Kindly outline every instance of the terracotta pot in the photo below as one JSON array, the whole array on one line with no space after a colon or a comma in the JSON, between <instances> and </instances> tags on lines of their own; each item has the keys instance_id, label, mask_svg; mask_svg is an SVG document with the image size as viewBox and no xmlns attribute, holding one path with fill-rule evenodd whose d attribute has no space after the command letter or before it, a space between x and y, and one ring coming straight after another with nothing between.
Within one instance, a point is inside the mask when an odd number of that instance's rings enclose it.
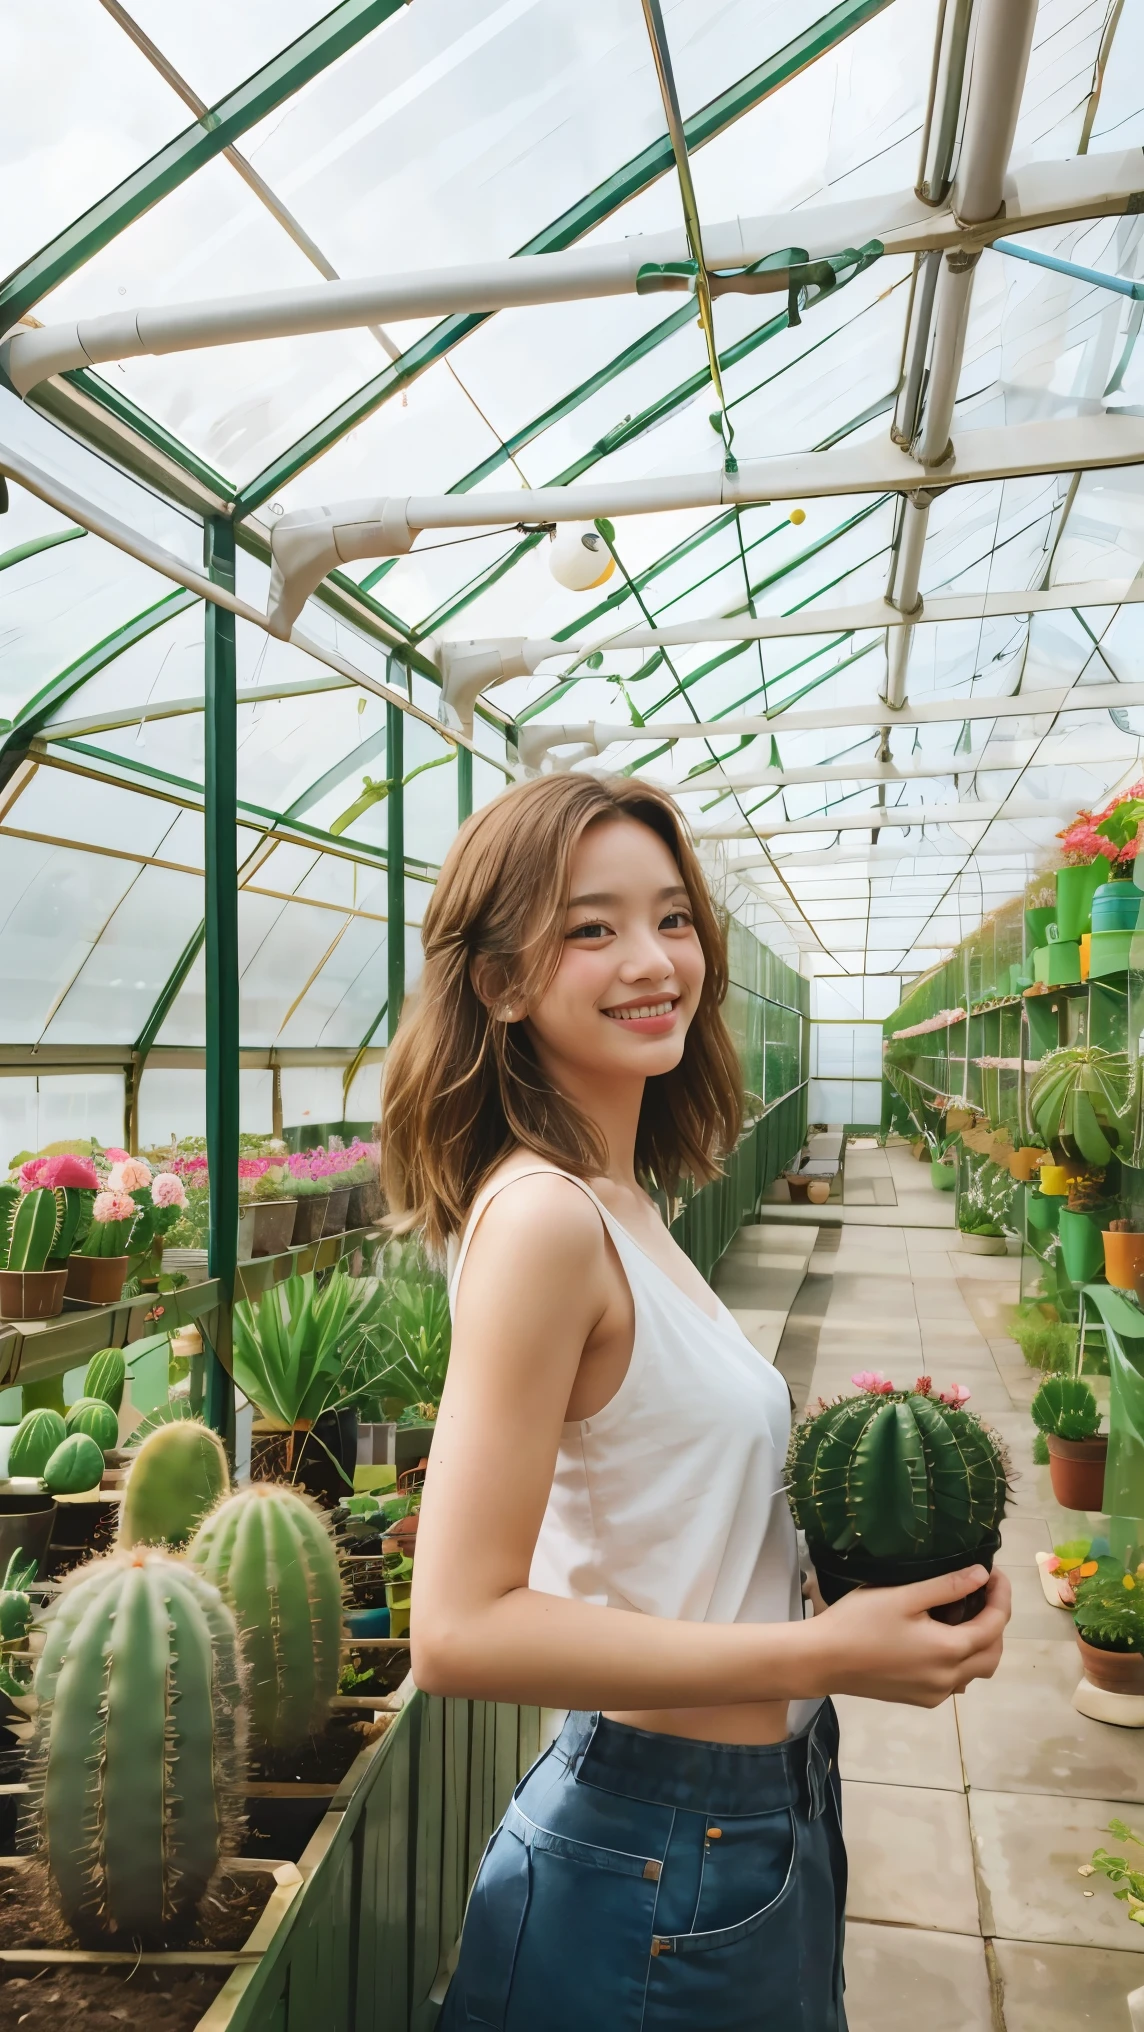
<instances>
[{"instance_id":1,"label":"terracotta pot","mask_svg":"<svg viewBox=\"0 0 1144 2032\"><path fill-rule=\"evenodd\" d=\"M324 1231L329 1194L323 1193L300 1198L295 1202L296 1210L292 1240L294 1246L311 1243L319 1239Z\"/></svg>"},{"instance_id":2,"label":"terracotta pot","mask_svg":"<svg viewBox=\"0 0 1144 2032\"><path fill-rule=\"evenodd\" d=\"M322 1232L326 1235L340 1234L346 1229L352 1187L345 1187L332 1190L326 1203L326 1214Z\"/></svg>"},{"instance_id":3,"label":"terracotta pot","mask_svg":"<svg viewBox=\"0 0 1144 2032\"><path fill-rule=\"evenodd\" d=\"M1132 1651L1118 1651L1095 1646L1086 1641L1078 1631L1076 1637L1085 1677L1094 1687L1115 1694L1144 1695L1144 1654Z\"/></svg>"},{"instance_id":4,"label":"terracotta pot","mask_svg":"<svg viewBox=\"0 0 1144 2032\"><path fill-rule=\"evenodd\" d=\"M1106 1434L1083 1440L1069 1440L1047 1433L1046 1438L1050 1459L1050 1474L1054 1496L1061 1507L1069 1510L1101 1513L1103 1509L1103 1491L1108 1440Z\"/></svg>"},{"instance_id":5,"label":"terracotta pot","mask_svg":"<svg viewBox=\"0 0 1144 2032\"><path fill-rule=\"evenodd\" d=\"M1144 1288L1144 1233L1131 1233L1105 1230L1103 1234L1105 1273L1109 1285L1120 1290L1134 1291L1139 1298Z\"/></svg>"},{"instance_id":6,"label":"terracotta pot","mask_svg":"<svg viewBox=\"0 0 1144 2032\"><path fill-rule=\"evenodd\" d=\"M1027 1183L1033 1181L1044 1152L1039 1148L1032 1146L1022 1146L1013 1151L1009 1160L1010 1173L1016 1182Z\"/></svg>"},{"instance_id":7,"label":"terracotta pot","mask_svg":"<svg viewBox=\"0 0 1144 2032\"><path fill-rule=\"evenodd\" d=\"M801 1177L785 1174L785 1180L787 1184L790 1201L795 1204L807 1204L809 1186L811 1181L809 1177Z\"/></svg>"},{"instance_id":8,"label":"terracotta pot","mask_svg":"<svg viewBox=\"0 0 1144 2032\"><path fill-rule=\"evenodd\" d=\"M128 1256L98 1257L73 1254L67 1260L66 1296L97 1305L113 1305L121 1298L129 1261Z\"/></svg>"},{"instance_id":9,"label":"terracotta pot","mask_svg":"<svg viewBox=\"0 0 1144 2032\"><path fill-rule=\"evenodd\" d=\"M406 1516L395 1520L387 1532L382 1545L383 1553L387 1555L397 1554L407 1557L414 1556L419 1516L419 1512L415 1511Z\"/></svg>"},{"instance_id":10,"label":"terracotta pot","mask_svg":"<svg viewBox=\"0 0 1144 2032\"><path fill-rule=\"evenodd\" d=\"M30 1320L56 1317L62 1312L68 1272L65 1268L60 1270L29 1272L0 1271L0 1316L9 1320Z\"/></svg>"}]
</instances>

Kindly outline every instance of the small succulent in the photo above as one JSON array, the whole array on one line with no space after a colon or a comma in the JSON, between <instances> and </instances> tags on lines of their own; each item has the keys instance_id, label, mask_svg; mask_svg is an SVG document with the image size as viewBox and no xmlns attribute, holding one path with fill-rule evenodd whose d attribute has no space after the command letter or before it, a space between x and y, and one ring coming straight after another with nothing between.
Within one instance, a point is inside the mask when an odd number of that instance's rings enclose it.
<instances>
[{"instance_id":1,"label":"small succulent","mask_svg":"<svg viewBox=\"0 0 1144 2032\"><path fill-rule=\"evenodd\" d=\"M1074 1619L1080 1637L1097 1648L1125 1652L1144 1652L1144 1577L1127 1572L1113 1574L1099 1573L1082 1581L1076 1588Z\"/></svg>"},{"instance_id":2,"label":"small succulent","mask_svg":"<svg viewBox=\"0 0 1144 2032\"><path fill-rule=\"evenodd\" d=\"M1059 1375L1047 1377L1034 1396L1030 1409L1032 1418L1041 1433L1072 1441L1078 1441L1096 1437L1100 1424L1100 1412L1092 1389L1082 1378Z\"/></svg>"}]
</instances>

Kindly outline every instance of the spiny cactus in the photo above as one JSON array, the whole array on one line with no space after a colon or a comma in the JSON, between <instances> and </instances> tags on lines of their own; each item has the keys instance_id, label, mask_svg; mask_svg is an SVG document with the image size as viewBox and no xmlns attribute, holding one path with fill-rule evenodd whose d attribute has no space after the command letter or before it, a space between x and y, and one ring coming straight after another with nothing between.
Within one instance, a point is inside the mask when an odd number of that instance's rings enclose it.
<instances>
[{"instance_id":1,"label":"spiny cactus","mask_svg":"<svg viewBox=\"0 0 1144 2032\"><path fill-rule=\"evenodd\" d=\"M45 1406L29 1410L22 1419L11 1440L8 1457L8 1475L15 1477L41 1477L49 1459L66 1437L65 1419L57 1410Z\"/></svg>"},{"instance_id":2,"label":"spiny cactus","mask_svg":"<svg viewBox=\"0 0 1144 2032\"><path fill-rule=\"evenodd\" d=\"M323 1725L338 1684L342 1607L340 1571L330 1531L321 1512L307 1498L282 1486L254 1483L224 1502L201 1526L188 1551L188 1559L216 1585L235 1613L247 1675L247 1699L252 1738L267 1747L285 1749L296 1746Z\"/></svg>"},{"instance_id":3,"label":"spiny cactus","mask_svg":"<svg viewBox=\"0 0 1144 2032\"><path fill-rule=\"evenodd\" d=\"M88 1434L105 1454L116 1447L118 1438L118 1418L110 1405L100 1398L83 1397L73 1402L65 1414L65 1427L68 1435L78 1432Z\"/></svg>"},{"instance_id":4,"label":"spiny cactus","mask_svg":"<svg viewBox=\"0 0 1144 2032\"><path fill-rule=\"evenodd\" d=\"M927 1391L894 1391L885 1385L833 1404L795 1428L787 1461L792 1511L809 1541L843 1553L859 1550L878 1560L905 1560L975 1551L995 1530L1006 1508L1006 1461L996 1441L971 1412L933 1398Z\"/></svg>"},{"instance_id":5,"label":"spiny cactus","mask_svg":"<svg viewBox=\"0 0 1144 2032\"><path fill-rule=\"evenodd\" d=\"M223 1852L235 1848L243 1763L239 1673L234 1619L214 1588L184 1563L154 1552L135 1552L95 1561L79 1569L61 1593L35 1675L41 1779L33 1823L65 1917L82 1939L160 1944L189 1929Z\"/></svg>"},{"instance_id":6,"label":"spiny cactus","mask_svg":"<svg viewBox=\"0 0 1144 2032\"><path fill-rule=\"evenodd\" d=\"M85 1398L102 1398L117 1414L121 1408L126 1376L125 1358L119 1348L107 1348L97 1352L90 1361L85 1372L83 1386Z\"/></svg>"},{"instance_id":7,"label":"spiny cactus","mask_svg":"<svg viewBox=\"0 0 1144 2032\"><path fill-rule=\"evenodd\" d=\"M36 1188L26 1193L14 1207L8 1234L7 1269L12 1272L36 1273L43 1270L50 1255L59 1229L62 1213L59 1195L47 1188Z\"/></svg>"},{"instance_id":8,"label":"spiny cactus","mask_svg":"<svg viewBox=\"0 0 1144 2032\"><path fill-rule=\"evenodd\" d=\"M1051 1376L1042 1383L1033 1400L1030 1408L1032 1419L1041 1432L1072 1441L1088 1439L1097 1435L1100 1424L1100 1413L1092 1388L1081 1377Z\"/></svg>"},{"instance_id":9,"label":"spiny cactus","mask_svg":"<svg viewBox=\"0 0 1144 2032\"><path fill-rule=\"evenodd\" d=\"M126 1547L141 1544L181 1547L191 1538L203 1518L229 1490L229 1470L225 1451L217 1435L197 1420L179 1419L156 1428L141 1445L128 1478L121 1513L119 1542Z\"/></svg>"}]
</instances>

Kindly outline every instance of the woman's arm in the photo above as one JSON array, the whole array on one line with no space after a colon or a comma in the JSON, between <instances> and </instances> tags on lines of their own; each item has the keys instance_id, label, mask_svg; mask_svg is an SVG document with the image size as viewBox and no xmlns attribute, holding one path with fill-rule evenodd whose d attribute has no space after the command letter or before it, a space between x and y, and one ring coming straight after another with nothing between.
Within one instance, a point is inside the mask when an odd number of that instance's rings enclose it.
<instances>
[{"instance_id":1,"label":"woman's arm","mask_svg":"<svg viewBox=\"0 0 1144 2032\"><path fill-rule=\"evenodd\" d=\"M929 1619L926 1609L970 1592L985 1579L979 1568L908 1588L864 1591L807 1622L758 1625L681 1622L576 1602L529 1589L529 1571L553 1476L561 1429L583 1352L610 1303L604 1226L586 1196L564 1178L534 1174L498 1192L483 1214L470 1246L458 1296L451 1358L422 1509L413 1587L412 1662L416 1683L429 1693L576 1708L635 1709L747 1704L845 1691L932 1706L972 1679L995 1671L1009 1608L1005 1577L993 1575L988 1605L973 1622L955 1628Z\"/></svg>"}]
</instances>

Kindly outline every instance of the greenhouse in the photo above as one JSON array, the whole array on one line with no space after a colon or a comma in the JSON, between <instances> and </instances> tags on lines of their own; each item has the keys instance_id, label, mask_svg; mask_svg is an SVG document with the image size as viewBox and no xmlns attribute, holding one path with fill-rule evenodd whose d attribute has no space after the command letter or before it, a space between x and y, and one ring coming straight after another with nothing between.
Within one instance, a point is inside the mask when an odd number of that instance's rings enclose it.
<instances>
[{"instance_id":1,"label":"greenhouse","mask_svg":"<svg viewBox=\"0 0 1144 2032\"><path fill-rule=\"evenodd\" d=\"M386 1102L444 974L423 929L456 836L503 796L619 798L581 831L653 842L721 948L742 1121L708 1166L631 1159L686 1303L705 1279L796 1425L773 1473L805 1630L845 1596L984 1566L994 1577L949 1615L962 1634L1012 1600L1002 1648L937 1701L799 1682L780 1704L835 1692L846 1850L845 2005L799 1992L800 2032L1144 2032L1144 662L1144 4L1144 0L584 0L339 0L335 6L53 0L9 11L0 298L0 894L0 2031L119 2024L176 2032L415 2032L537 2024L521 1945L494 2000L476 2001L461 1926L487 1843L515 1826L533 1885L562 1840L509 1802L576 1722L710 1706L481 1684L482 1699L410 1669L418 1526L452 1346L445 1254L403 1220ZM716 1825L684 1921L670 1923L670 1857L647 1848L648 1921L635 1990L598 1983L576 2024L797 2032L766 1978L689 2006ZM679 1517L722 1487L733 1534L755 1497L732 1498L729 1436L689 1490L704 1383L682 1436L644 1449L675 1465ZM618 1391L643 1339L610 1171L571 1166L603 1186L604 1256L632 1314ZM793 1717L774 1734L692 1734L700 1746L802 1753ZM736 1629L767 1615L659 1606L652 1613ZM463 1563L477 1594L493 1524L480 1513ZM517 1475L513 1454L494 1454L478 1510ZM487 1038L503 1015L469 958ZM568 1396L560 1431L607 1423ZM660 1020L648 988L622 1049ZM731 1717L781 1701L721 1693ZM530 1005L530 1065L551 1049ZM584 1601L641 1606L610 1583Z\"/></svg>"}]
</instances>

